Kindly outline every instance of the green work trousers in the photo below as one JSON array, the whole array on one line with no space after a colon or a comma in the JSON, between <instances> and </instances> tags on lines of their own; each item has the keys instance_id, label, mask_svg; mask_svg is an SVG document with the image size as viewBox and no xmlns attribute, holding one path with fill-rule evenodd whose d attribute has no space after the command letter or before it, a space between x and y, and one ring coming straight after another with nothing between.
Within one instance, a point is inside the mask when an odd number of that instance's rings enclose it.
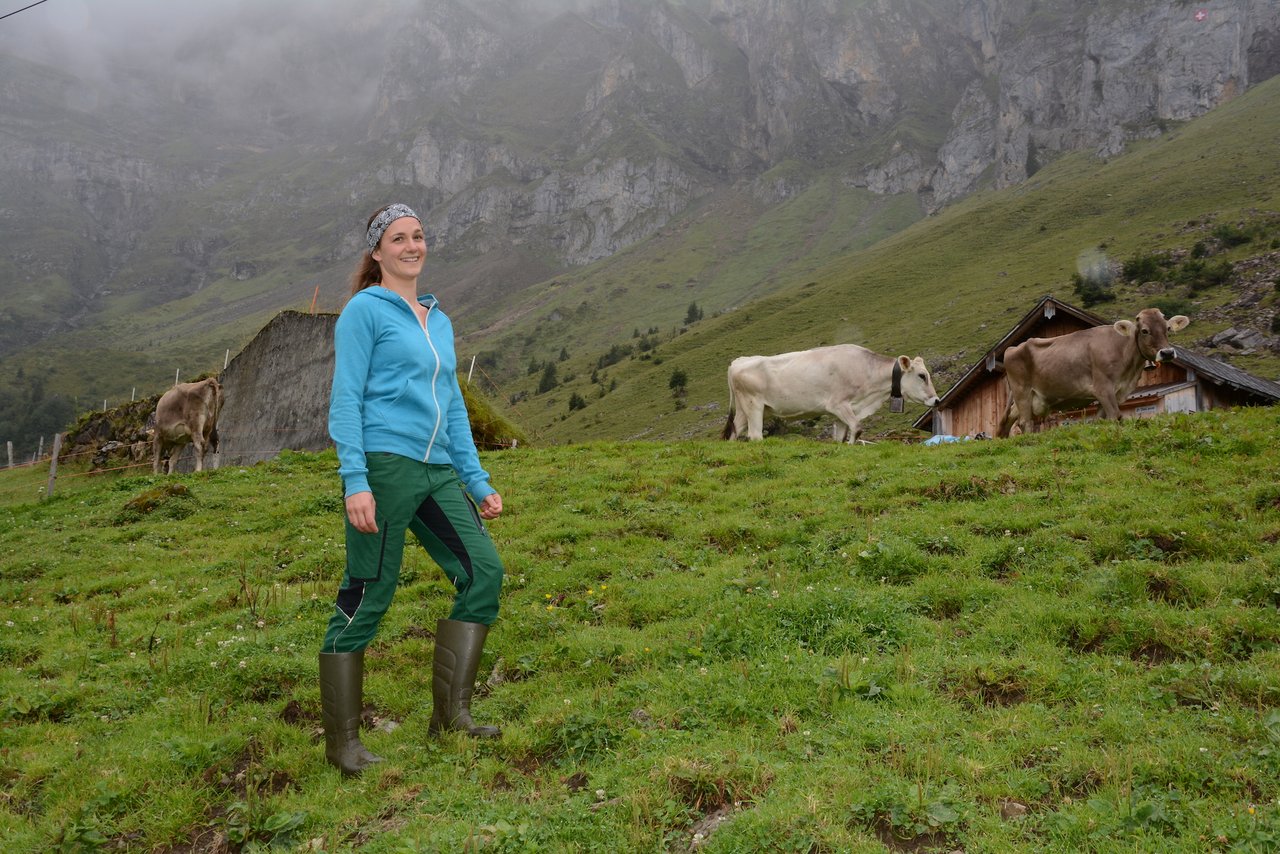
<instances>
[{"instance_id":1,"label":"green work trousers","mask_svg":"<svg viewBox=\"0 0 1280 854\"><path fill-rule=\"evenodd\" d=\"M490 625L496 620L504 566L476 508L451 466L426 463L391 453L368 453L369 484L375 500L378 531L369 535L359 532L346 520L346 569L321 650L329 654L360 651L370 643L384 614L388 610L398 583L407 530L411 530L432 559L441 566L457 591L449 619Z\"/></svg>"}]
</instances>

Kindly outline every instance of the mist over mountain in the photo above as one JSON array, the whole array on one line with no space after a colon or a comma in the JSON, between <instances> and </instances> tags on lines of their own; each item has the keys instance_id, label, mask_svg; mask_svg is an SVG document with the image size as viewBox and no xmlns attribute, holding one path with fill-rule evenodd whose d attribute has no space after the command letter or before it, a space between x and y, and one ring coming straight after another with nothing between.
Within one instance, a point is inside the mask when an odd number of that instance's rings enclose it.
<instances>
[{"instance_id":1,"label":"mist over mountain","mask_svg":"<svg viewBox=\"0 0 1280 854\"><path fill-rule=\"evenodd\" d=\"M53 427L14 421L60 394L71 409L171 382L175 368L208 369L282 307L339 307L367 214L390 199L405 200L423 213L430 236L430 287L475 329L499 331L545 299L569 272L592 270L701 216L753 221L820 184L863 201L846 229L870 241L980 189L1014 186L1067 151L1086 149L1102 159L1207 111L1280 71L1280 1L1228 0L1197 7L1181 3L891 0L766 3L755 0L401 0L187 4L53 0L0 22L0 356L23 371L22 381L0 377L0 434L30 434ZM768 292L768 279L722 273L741 246L714 249L719 259L651 297L656 317L678 316L694 298L716 310ZM512 351L503 370L517 370L528 354ZM618 289L602 272L595 298ZM649 317L617 319L628 329Z\"/></svg>"}]
</instances>

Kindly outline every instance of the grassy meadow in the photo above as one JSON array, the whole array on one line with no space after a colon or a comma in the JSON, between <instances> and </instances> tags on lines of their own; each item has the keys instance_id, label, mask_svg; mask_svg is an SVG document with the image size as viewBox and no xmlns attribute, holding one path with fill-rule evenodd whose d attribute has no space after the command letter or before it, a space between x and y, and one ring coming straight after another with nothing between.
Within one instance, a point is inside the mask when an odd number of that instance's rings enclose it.
<instances>
[{"instance_id":1,"label":"grassy meadow","mask_svg":"<svg viewBox=\"0 0 1280 854\"><path fill-rule=\"evenodd\" d=\"M343 565L336 460L331 451L171 478L64 471L52 498L41 500L43 471L0 471L0 595L6 603L0 661L0 851L673 851L738 852L1269 851L1280 843L1280 411L1261 409L1064 428L1032 437L928 447L890 442L855 448L803 440L594 443L488 453L484 459L509 508L491 527L509 570L474 709L478 721L504 727L500 741L428 737L432 630L451 605L451 587L420 550L408 550L402 588L367 657L365 743L387 760L360 779L344 779L323 761L315 654Z\"/></svg>"}]
</instances>

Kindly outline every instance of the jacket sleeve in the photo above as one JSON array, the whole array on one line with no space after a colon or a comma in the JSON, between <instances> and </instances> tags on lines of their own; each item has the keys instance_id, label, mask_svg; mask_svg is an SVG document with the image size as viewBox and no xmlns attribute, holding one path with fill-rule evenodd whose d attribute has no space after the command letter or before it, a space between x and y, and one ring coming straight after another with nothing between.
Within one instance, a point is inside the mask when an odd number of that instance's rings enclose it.
<instances>
[{"instance_id":1,"label":"jacket sleeve","mask_svg":"<svg viewBox=\"0 0 1280 854\"><path fill-rule=\"evenodd\" d=\"M466 487L468 492L477 503L496 491L490 484L490 476L481 466L476 448L464 399L455 373L449 378L453 385L452 403L446 415L446 428L448 436L450 456L455 470Z\"/></svg>"},{"instance_id":2,"label":"jacket sleeve","mask_svg":"<svg viewBox=\"0 0 1280 854\"><path fill-rule=\"evenodd\" d=\"M375 335L372 315L361 306L363 301L353 299L340 315L335 328L335 362L329 412L329 433L336 446L339 462L339 473L344 486L344 497L369 490L367 465L363 441L363 423L364 397Z\"/></svg>"}]
</instances>

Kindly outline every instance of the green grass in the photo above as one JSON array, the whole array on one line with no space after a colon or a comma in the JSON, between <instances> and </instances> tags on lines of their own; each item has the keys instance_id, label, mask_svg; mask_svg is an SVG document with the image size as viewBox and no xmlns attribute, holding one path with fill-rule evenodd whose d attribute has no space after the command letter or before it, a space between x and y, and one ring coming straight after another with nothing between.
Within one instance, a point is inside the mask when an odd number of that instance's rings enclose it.
<instances>
[{"instance_id":1,"label":"green grass","mask_svg":"<svg viewBox=\"0 0 1280 854\"><path fill-rule=\"evenodd\" d=\"M334 454L286 453L273 462L169 479L63 471L52 498L39 501L43 470L0 471L0 590L8 623L0 637L0 839L5 850L208 850L220 833L234 851L312 845L311 850L684 851L699 831L709 852L767 851L1265 851L1280 841L1280 471L1277 411L1262 409L1070 427L1024 438L926 448L889 443L855 448L795 439L760 442L592 443L484 455L509 509L491 528L509 569L501 611L484 658L476 718L504 727L498 742L428 737L431 628L449 609L452 588L419 550L407 551L403 584L368 656L366 698L378 724L364 739L386 761L360 780L344 780L323 762L314 656L343 563Z\"/></svg>"}]
</instances>

